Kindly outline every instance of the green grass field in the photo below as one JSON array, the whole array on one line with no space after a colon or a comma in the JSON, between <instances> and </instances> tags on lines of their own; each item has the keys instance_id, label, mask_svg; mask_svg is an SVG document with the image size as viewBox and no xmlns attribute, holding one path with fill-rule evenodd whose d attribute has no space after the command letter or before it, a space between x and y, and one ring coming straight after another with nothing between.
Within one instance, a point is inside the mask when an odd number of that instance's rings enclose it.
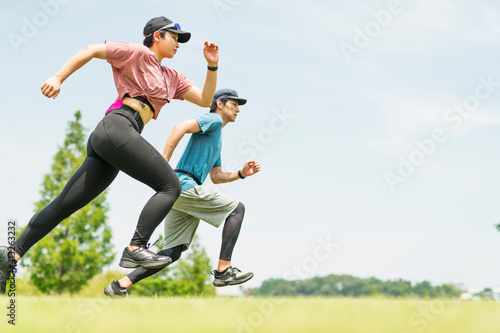
<instances>
[{"instance_id":1,"label":"green grass field","mask_svg":"<svg viewBox=\"0 0 500 333\"><path fill-rule=\"evenodd\" d=\"M396 333L437 332L500 333L500 302L485 301L481 302L464 302L452 300L402 300L380 299L302 298L253 298L243 299L221 298L145 298L133 297L126 299L89 298L75 297L26 297L18 296L16 300L16 326L8 325L8 311L9 297L0 297L1 319L0 332L60 333L87 332L149 332L153 330L164 332L330 332Z\"/></svg>"}]
</instances>

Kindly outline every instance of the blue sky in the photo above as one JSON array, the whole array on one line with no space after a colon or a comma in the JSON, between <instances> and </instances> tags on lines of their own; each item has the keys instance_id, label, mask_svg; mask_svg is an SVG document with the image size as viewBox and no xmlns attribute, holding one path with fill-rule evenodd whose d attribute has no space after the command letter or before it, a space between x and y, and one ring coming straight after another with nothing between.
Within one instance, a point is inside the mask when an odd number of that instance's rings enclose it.
<instances>
[{"instance_id":1,"label":"blue sky","mask_svg":"<svg viewBox=\"0 0 500 333\"><path fill-rule=\"evenodd\" d=\"M38 2L8 2L0 14L3 129L0 133L0 221L3 226L12 217L25 226L33 213L43 175L50 171L51 159L63 141L66 127L77 109L82 111L84 126L92 131L116 96L110 65L96 58L65 81L57 100L47 100L40 92L41 83L54 74L69 57L88 44L110 41L142 42L142 27L151 17L165 15L193 34L173 59L162 63L181 72L202 88L207 67L201 50L205 39L220 45L219 88L232 87L248 100L235 123L224 127L223 168L229 171L238 169L246 160L256 158L263 168L257 176L216 188L246 204L245 222L232 260L236 266L256 273L249 286L257 286L267 278L305 278L317 275L338 274L439 283L450 282L477 282L489 286L500 285L500 234L492 226L500 221L498 186L500 182L499 134L500 72L497 62L500 37L500 9L494 1L314 1L210 1L188 0L180 2L150 1L42 0ZM114 233L113 242L117 256L130 239L139 213L153 191L125 175L119 175L109 190L109 221ZM143 134L160 152L174 124L208 111L186 102L175 101L162 110L158 119L147 125ZM198 233L214 264L218 256L221 230L202 224ZM176 163L188 138L184 138L171 161ZM164 230L161 224L152 240ZM0 239L6 241L5 226Z\"/></svg>"}]
</instances>

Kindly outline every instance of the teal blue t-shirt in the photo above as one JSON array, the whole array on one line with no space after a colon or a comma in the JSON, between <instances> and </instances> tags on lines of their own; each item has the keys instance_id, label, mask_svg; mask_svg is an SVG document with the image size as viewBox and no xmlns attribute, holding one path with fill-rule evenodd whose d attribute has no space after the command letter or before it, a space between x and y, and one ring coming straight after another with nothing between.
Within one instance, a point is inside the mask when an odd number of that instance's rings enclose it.
<instances>
[{"instance_id":1,"label":"teal blue t-shirt","mask_svg":"<svg viewBox=\"0 0 500 333\"><path fill-rule=\"evenodd\" d=\"M223 122L222 117L215 113L207 113L195 119L200 126L201 132L193 133L185 150L176 168L186 171L194 175L203 183L212 168L221 166L221 131ZM198 185L191 177L181 173L176 173L182 185L182 192Z\"/></svg>"}]
</instances>

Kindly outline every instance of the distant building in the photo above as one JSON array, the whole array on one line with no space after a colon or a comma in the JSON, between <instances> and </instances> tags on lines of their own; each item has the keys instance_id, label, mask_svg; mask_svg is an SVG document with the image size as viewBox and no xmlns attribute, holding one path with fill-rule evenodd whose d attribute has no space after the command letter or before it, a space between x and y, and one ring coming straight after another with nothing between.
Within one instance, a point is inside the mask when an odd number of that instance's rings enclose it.
<instances>
[{"instance_id":1,"label":"distant building","mask_svg":"<svg viewBox=\"0 0 500 333\"><path fill-rule=\"evenodd\" d=\"M495 298L493 296L493 292L488 290L489 291L484 291L482 294L483 297L487 299L491 299Z\"/></svg>"},{"instance_id":2,"label":"distant building","mask_svg":"<svg viewBox=\"0 0 500 333\"><path fill-rule=\"evenodd\" d=\"M456 287L460 290L471 295L477 294L483 292L485 288L482 284L469 282L465 282L467 283L463 283L455 284L455 288Z\"/></svg>"},{"instance_id":3,"label":"distant building","mask_svg":"<svg viewBox=\"0 0 500 333\"><path fill-rule=\"evenodd\" d=\"M478 295L488 299L493 299L500 302L500 286L494 287L489 290L485 291L486 289L484 286L478 283L461 283L459 284L455 284L455 287L459 289L463 292L460 297L461 300L478 300L482 297L478 297Z\"/></svg>"},{"instance_id":4,"label":"distant building","mask_svg":"<svg viewBox=\"0 0 500 333\"><path fill-rule=\"evenodd\" d=\"M492 296L495 300L500 301L500 286L496 286L498 287L493 287L492 290Z\"/></svg>"},{"instance_id":5,"label":"distant building","mask_svg":"<svg viewBox=\"0 0 500 333\"><path fill-rule=\"evenodd\" d=\"M460 297L460 299L465 301L470 300L472 299L472 295L468 293L462 293Z\"/></svg>"}]
</instances>

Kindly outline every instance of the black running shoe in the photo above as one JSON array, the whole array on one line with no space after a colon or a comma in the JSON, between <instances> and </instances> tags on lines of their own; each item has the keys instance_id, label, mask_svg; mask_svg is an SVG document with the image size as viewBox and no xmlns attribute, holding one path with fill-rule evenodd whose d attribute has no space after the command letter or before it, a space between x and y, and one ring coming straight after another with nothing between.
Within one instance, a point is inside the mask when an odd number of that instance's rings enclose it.
<instances>
[{"instance_id":1,"label":"black running shoe","mask_svg":"<svg viewBox=\"0 0 500 333\"><path fill-rule=\"evenodd\" d=\"M112 283L105 288L104 289L104 294L110 297L126 297L130 295L129 291L128 293L128 288L121 287L118 281L113 281Z\"/></svg>"},{"instance_id":2,"label":"black running shoe","mask_svg":"<svg viewBox=\"0 0 500 333\"><path fill-rule=\"evenodd\" d=\"M9 277L12 270L11 263L14 258L12 257L9 258L9 253L10 249L8 247L4 246L0 246L0 294L5 294L6 290L6 283Z\"/></svg>"},{"instance_id":3,"label":"black running shoe","mask_svg":"<svg viewBox=\"0 0 500 333\"><path fill-rule=\"evenodd\" d=\"M123 252L122 257L120 261L119 266L126 268L136 268L143 267L148 269L161 268L167 266L173 261L169 256L159 255L151 251L144 247L141 247L133 251L129 250L127 246Z\"/></svg>"},{"instance_id":4,"label":"black running shoe","mask_svg":"<svg viewBox=\"0 0 500 333\"><path fill-rule=\"evenodd\" d=\"M213 271L214 278L213 285L216 287L220 287L232 285L236 285L241 284L251 279L255 275L250 272L246 273L242 273L238 268L231 266L221 273L216 270Z\"/></svg>"}]
</instances>

